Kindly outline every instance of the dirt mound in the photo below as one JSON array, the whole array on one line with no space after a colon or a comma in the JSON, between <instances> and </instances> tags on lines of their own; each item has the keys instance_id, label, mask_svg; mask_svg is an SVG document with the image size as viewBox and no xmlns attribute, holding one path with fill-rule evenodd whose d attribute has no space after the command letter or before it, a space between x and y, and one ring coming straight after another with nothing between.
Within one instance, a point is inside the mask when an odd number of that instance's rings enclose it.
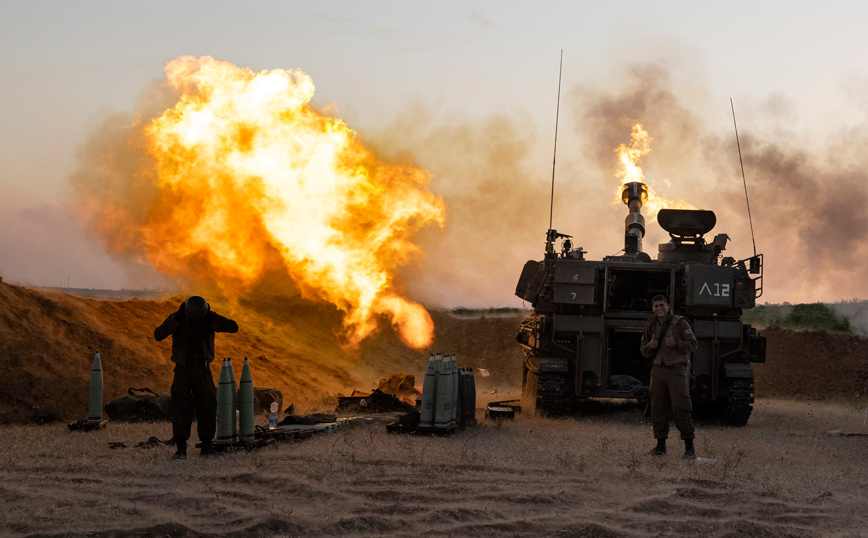
<instances>
[{"instance_id":1,"label":"dirt mound","mask_svg":"<svg viewBox=\"0 0 868 538\"><path fill-rule=\"evenodd\" d=\"M817 400L853 400L868 395L868 340L855 335L820 331L798 331L783 329L775 324L760 332L768 339L767 359L766 364L754 365L756 380L756 396L766 397L773 396Z\"/></svg>"},{"instance_id":2,"label":"dirt mound","mask_svg":"<svg viewBox=\"0 0 868 538\"><path fill-rule=\"evenodd\" d=\"M524 312L457 314L439 309L431 312L437 329L431 349L419 352L406 348L389 329L353 350L340 346L340 313L328 305L310 303L297 297L274 297L251 304L213 303L214 310L239 322L239 334L217 334L217 357L231 356L238 361L249 356L256 386L276 387L284 393L284 401L312 410L329 402L328 395L375 388L381 378L401 371L423 377L429 352L457 353L460 365L484 368L492 374L488 377L476 376L477 387L485 392L517 389L521 378L522 354L514 339ZM171 382L170 343L153 341L153 329L180 304L182 297L163 300L102 301L0 284L0 422L23 422L79 419L86 413L90 365L95 351L100 351L103 365L105 402L124 394L129 387L147 387L167 393ZM773 326L761 332L768 338L767 364L755 366L757 395L817 399L851 400L868 395L868 340L852 335L812 331L798 332ZM211 364L216 378L220 362Z\"/></svg>"},{"instance_id":3,"label":"dirt mound","mask_svg":"<svg viewBox=\"0 0 868 538\"><path fill-rule=\"evenodd\" d=\"M22 288L2 283L0 293L0 422L22 422L81 419L87 411L89 373L94 353L99 350L102 359L105 403L126 393L128 387L149 387L159 392L168 392L171 382L170 341L155 342L152 331L182 302L182 297L156 301L147 300L103 301L71 296L63 293ZM396 372L413 373L420 380L427 364L428 351L410 351L388 329L375 339L363 343L358 349L345 349L339 337L341 314L330 306L307 302L297 297L272 297L253 304L211 303L214 310L239 322L239 334L217 334L216 347L217 357L250 358L255 385L279 388L286 402L314 409L328 394L373 389L381 378ZM444 310L431 312L438 330L432 350L459 354L459 365L488 368L493 374L477 383L482 391L497 384L516 384L520 378L521 354L513 340L521 315L459 318ZM216 378L220 364L219 360L211 365Z\"/></svg>"}]
</instances>

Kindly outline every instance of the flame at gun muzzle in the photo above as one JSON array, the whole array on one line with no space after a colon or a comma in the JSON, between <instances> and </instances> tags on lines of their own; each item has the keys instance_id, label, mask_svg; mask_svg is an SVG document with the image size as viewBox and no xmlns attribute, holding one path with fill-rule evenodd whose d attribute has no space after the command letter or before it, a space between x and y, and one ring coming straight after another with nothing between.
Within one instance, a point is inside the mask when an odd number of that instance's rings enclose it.
<instances>
[{"instance_id":1,"label":"flame at gun muzzle","mask_svg":"<svg viewBox=\"0 0 868 538\"><path fill-rule=\"evenodd\" d=\"M645 233L645 221L644 217L641 213L641 208L648 198L648 188L643 182L630 182L624 184L622 188L621 197L624 204L628 206L629 213L625 220L625 243L624 250L627 255L635 255L642 251L642 239Z\"/></svg>"}]
</instances>

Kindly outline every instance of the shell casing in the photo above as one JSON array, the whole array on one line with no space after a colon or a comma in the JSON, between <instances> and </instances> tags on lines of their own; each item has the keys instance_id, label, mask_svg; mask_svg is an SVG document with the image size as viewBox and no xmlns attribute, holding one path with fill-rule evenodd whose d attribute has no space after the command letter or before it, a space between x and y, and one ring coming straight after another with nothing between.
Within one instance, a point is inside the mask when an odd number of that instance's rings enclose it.
<instances>
[{"instance_id":1,"label":"shell casing","mask_svg":"<svg viewBox=\"0 0 868 538\"><path fill-rule=\"evenodd\" d=\"M221 367L221 371L217 391L217 432L215 442L217 444L232 444L235 440L235 411L233 407L233 383L230 377L228 361L224 359Z\"/></svg>"},{"instance_id":2,"label":"shell casing","mask_svg":"<svg viewBox=\"0 0 868 538\"><path fill-rule=\"evenodd\" d=\"M254 397L253 382L248 360L245 358L239 383L239 387L237 395L239 414L239 440L244 443L251 443L255 441L254 406Z\"/></svg>"},{"instance_id":3,"label":"shell casing","mask_svg":"<svg viewBox=\"0 0 868 538\"><path fill-rule=\"evenodd\" d=\"M103 378L100 355L98 350L94 357L90 378L89 395L89 400L88 423L101 423L102 419L103 382Z\"/></svg>"},{"instance_id":4,"label":"shell casing","mask_svg":"<svg viewBox=\"0 0 868 538\"><path fill-rule=\"evenodd\" d=\"M441 363L437 378L436 402L435 409L434 428L441 429L447 429L450 424L450 416L451 412L450 399L452 393L451 382L450 360L444 356L441 360L439 352L435 360Z\"/></svg>"},{"instance_id":5,"label":"shell casing","mask_svg":"<svg viewBox=\"0 0 868 538\"><path fill-rule=\"evenodd\" d=\"M422 405L420 411L420 427L433 427L435 408L435 395L437 387L437 372L435 369L435 358L433 354L430 354L428 363L423 383L422 400Z\"/></svg>"}]
</instances>

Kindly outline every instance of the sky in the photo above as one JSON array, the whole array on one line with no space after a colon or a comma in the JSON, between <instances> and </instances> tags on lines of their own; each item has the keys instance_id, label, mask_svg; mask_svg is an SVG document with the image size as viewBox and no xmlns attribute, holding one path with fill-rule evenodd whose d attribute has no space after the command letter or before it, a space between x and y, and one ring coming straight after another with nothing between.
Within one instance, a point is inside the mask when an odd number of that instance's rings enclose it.
<instances>
[{"instance_id":1,"label":"sky","mask_svg":"<svg viewBox=\"0 0 868 538\"><path fill-rule=\"evenodd\" d=\"M730 105L735 103L758 250L765 253L764 301L807 302L868 298L868 287L859 278L868 259L868 231L863 146L868 139L868 34L864 30L868 5L851 2L730 2L713 4L694 2L256 2L5 2L0 5L0 273L4 281L35 285L112 289L173 286L145 264L107 254L102 242L77 217L70 177L82 166L82 150L109 116L134 113L153 86L164 80L163 66L180 55L211 56L252 70L301 69L317 85L313 103L339 115L386 159L407 157L433 173L430 189L447 203L447 225L418 234L426 257L401 270L407 294L424 303L446 306L522 306L512 292L525 259L540 259L548 218L560 50L563 54L553 227L570 234L596 259L622 248L625 209L611 204L615 188L611 149L629 141L631 121L642 122L656 142L642 167L654 189L718 213L716 233L727 232L732 240L727 254L742 259L752 253ZM644 244L653 257L665 234L651 225Z\"/></svg>"}]
</instances>

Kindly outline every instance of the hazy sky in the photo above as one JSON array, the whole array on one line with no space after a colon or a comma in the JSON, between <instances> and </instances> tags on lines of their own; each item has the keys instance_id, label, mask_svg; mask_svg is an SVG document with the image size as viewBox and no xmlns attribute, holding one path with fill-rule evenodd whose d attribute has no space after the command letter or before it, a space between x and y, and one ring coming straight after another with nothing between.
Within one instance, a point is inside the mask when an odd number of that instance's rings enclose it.
<instances>
[{"instance_id":1,"label":"hazy sky","mask_svg":"<svg viewBox=\"0 0 868 538\"><path fill-rule=\"evenodd\" d=\"M63 208L70 200L69 176L77 170L79 150L99 124L112 113L133 113L146 89L162 77L164 64L180 55L207 55L255 70L299 68L314 78L317 105L335 104L349 125L376 143L415 104L425 108L434 127L453 117L470 124L496 116L509 117L530 146L521 163L530 183L546 186L550 173L559 50L564 49L560 160L567 183L581 162L570 163L582 128L573 109L583 87L615 87L627 65L648 62L666 65L682 104L712 132L731 136L730 96L735 99L741 133L794 138L810 147L811 140L843 138L848 129L864 125L868 106L868 4L853 2L756 2L743 2L533 2L9 2L0 3L0 274L8 282L106 288L155 284L106 255L99 242L89 237ZM476 304L519 305L512 293L522 263L504 270L508 283L465 300ZM521 245L515 260L540 257L548 207L533 210L544 217L533 232L537 244ZM834 300L853 297L824 288L814 292L807 288L794 292L798 300ZM788 300L783 281L767 275L768 299ZM450 303L450 293L463 294L459 277L443 294L429 293L427 299ZM743 230L727 231L744 249L749 246ZM421 147L416 160L438 174L437 162L427 163ZM625 213L619 208L613 222L621 221Z\"/></svg>"}]
</instances>

